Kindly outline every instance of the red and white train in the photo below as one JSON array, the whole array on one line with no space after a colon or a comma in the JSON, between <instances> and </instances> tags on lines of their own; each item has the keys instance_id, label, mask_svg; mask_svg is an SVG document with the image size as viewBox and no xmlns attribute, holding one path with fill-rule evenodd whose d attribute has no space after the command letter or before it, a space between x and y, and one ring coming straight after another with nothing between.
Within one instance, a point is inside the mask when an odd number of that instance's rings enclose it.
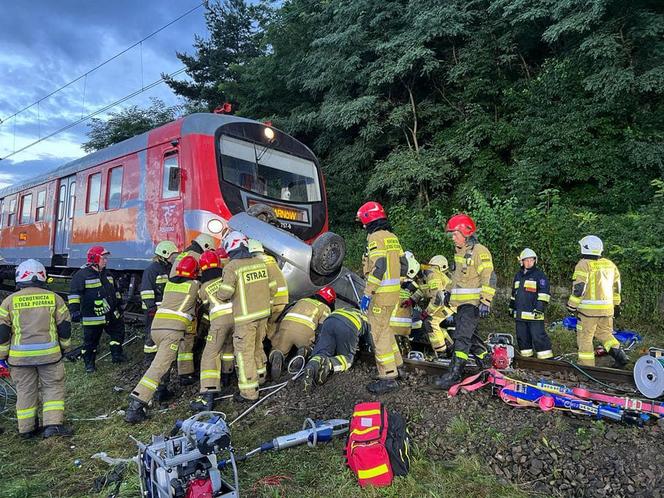
<instances>
[{"instance_id":1,"label":"red and white train","mask_svg":"<svg viewBox=\"0 0 664 498\"><path fill-rule=\"evenodd\" d=\"M57 274L65 274L85 264L86 252L91 245L103 245L113 253L108 268L124 272L140 272L150 263L155 245L159 240L171 240L182 249L200 232L219 237L231 217L257 204L270 205L283 229L310 243L328 229L327 207L323 176L317 158L308 147L287 134L263 123L230 115L200 113L190 115L81 158L37 178L0 190L0 250L6 270L27 258L37 259Z\"/></svg>"}]
</instances>

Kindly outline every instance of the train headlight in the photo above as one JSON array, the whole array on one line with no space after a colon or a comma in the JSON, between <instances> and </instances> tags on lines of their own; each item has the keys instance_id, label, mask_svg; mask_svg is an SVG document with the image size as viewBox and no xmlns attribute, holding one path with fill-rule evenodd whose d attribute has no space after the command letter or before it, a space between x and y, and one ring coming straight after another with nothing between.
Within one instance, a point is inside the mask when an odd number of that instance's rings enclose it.
<instances>
[{"instance_id":1,"label":"train headlight","mask_svg":"<svg viewBox=\"0 0 664 498\"><path fill-rule=\"evenodd\" d=\"M210 219L207 224L207 228L209 232L217 234L222 232L224 228L224 224L221 220L217 219Z\"/></svg>"},{"instance_id":2,"label":"train headlight","mask_svg":"<svg viewBox=\"0 0 664 498\"><path fill-rule=\"evenodd\" d=\"M265 127L264 130L264 134L268 141L272 142L273 141L275 137L275 133L273 129L269 127Z\"/></svg>"}]
</instances>

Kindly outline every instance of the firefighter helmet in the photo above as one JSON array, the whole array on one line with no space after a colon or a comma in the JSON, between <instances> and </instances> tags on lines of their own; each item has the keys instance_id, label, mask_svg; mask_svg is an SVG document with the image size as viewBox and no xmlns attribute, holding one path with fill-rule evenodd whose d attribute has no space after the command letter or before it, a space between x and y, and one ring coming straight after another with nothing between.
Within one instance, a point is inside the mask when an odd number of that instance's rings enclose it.
<instances>
[{"instance_id":1,"label":"firefighter helmet","mask_svg":"<svg viewBox=\"0 0 664 498\"><path fill-rule=\"evenodd\" d=\"M194 243L195 242L204 250L214 250L216 247L216 239L210 235L205 233L201 233L194 238Z\"/></svg>"},{"instance_id":2,"label":"firefighter helmet","mask_svg":"<svg viewBox=\"0 0 664 498\"><path fill-rule=\"evenodd\" d=\"M581 249L581 255L588 255L601 256L603 251L603 244L602 240L598 237L594 235L589 235L582 238L579 242Z\"/></svg>"},{"instance_id":3,"label":"firefighter helmet","mask_svg":"<svg viewBox=\"0 0 664 498\"><path fill-rule=\"evenodd\" d=\"M415 277L420 270L420 263L416 259L413 253L409 251L404 251L404 255L406 258L408 264L407 269L406 276L411 279L415 278Z\"/></svg>"},{"instance_id":4,"label":"firefighter helmet","mask_svg":"<svg viewBox=\"0 0 664 498\"><path fill-rule=\"evenodd\" d=\"M223 246L224 250L228 253L241 247L241 246L248 247L248 240L245 235L238 231L231 231L223 240Z\"/></svg>"},{"instance_id":5,"label":"firefighter helmet","mask_svg":"<svg viewBox=\"0 0 664 498\"><path fill-rule=\"evenodd\" d=\"M88 250L87 255L87 264L99 264L102 256L110 254L110 252L106 250L103 246L93 246Z\"/></svg>"},{"instance_id":6,"label":"firefighter helmet","mask_svg":"<svg viewBox=\"0 0 664 498\"><path fill-rule=\"evenodd\" d=\"M33 259L29 259L19 264L16 270L15 277L16 283L23 283L39 281L41 282L45 282L47 277L45 268L43 264Z\"/></svg>"},{"instance_id":7,"label":"firefighter helmet","mask_svg":"<svg viewBox=\"0 0 664 498\"><path fill-rule=\"evenodd\" d=\"M178 262L176 269L176 276L184 277L192 279L196 279L198 272L198 263L193 256L186 256Z\"/></svg>"},{"instance_id":8,"label":"firefighter helmet","mask_svg":"<svg viewBox=\"0 0 664 498\"><path fill-rule=\"evenodd\" d=\"M248 243L247 244L249 252L253 254L254 253L264 253L264 248L261 242L255 239L251 238L252 239L248 239Z\"/></svg>"},{"instance_id":9,"label":"firefighter helmet","mask_svg":"<svg viewBox=\"0 0 664 498\"><path fill-rule=\"evenodd\" d=\"M334 303L336 299L336 291L330 286L325 286L315 293L322 298L330 305Z\"/></svg>"},{"instance_id":10,"label":"firefighter helmet","mask_svg":"<svg viewBox=\"0 0 664 498\"><path fill-rule=\"evenodd\" d=\"M373 201L369 201L364 204L358 209L356 217L358 221L359 221L365 226L370 223L376 220L383 219L387 219L387 216L383 207L380 203Z\"/></svg>"},{"instance_id":11,"label":"firefighter helmet","mask_svg":"<svg viewBox=\"0 0 664 498\"><path fill-rule=\"evenodd\" d=\"M199 262L201 272L202 271L210 270L211 269L220 267L219 259L215 251L207 250L201 256Z\"/></svg>"},{"instance_id":12,"label":"firefighter helmet","mask_svg":"<svg viewBox=\"0 0 664 498\"><path fill-rule=\"evenodd\" d=\"M533 258L535 259L535 263L537 263L538 256L537 255L534 250L533 250L529 248L525 248L520 254L519 256L519 260L521 263L524 259L529 258Z\"/></svg>"},{"instance_id":13,"label":"firefighter helmet","mask_svg":"<svg viewBox=\"0 0 664 498\"><path fill-rule=\"evenodd\" d=\"M446 225L446 231L449 232L459 231L465 238L472 236L476 231L476 227L475 223L471 217L463 213L459 213L451 217L448 221Z\"/></svg>"},{"instance_id":14,"label":"firefighter helmet","mask_svg":"<svg viewBox=\"0 0 664 498\"><path fill-rule=\"evenodd\" d=\"M154 254L167 260L171 255L179 252L176 245L171 241L166 240L158 243L154 250Z\"/></svg>"},{"instance_id":15,"label":"firefighter helmet","mask_svg":"<svg viewBox=\"0 0 664 498\"><path fill-rule=\"evenodd\" d=\"M228 259L229 257L228 253L226 251L223 247L220 247L215 251L217 256L221 263L222 258L223 259Z\"/></svg>"},{"instance_id":16,"label":"firefighter helmet","mask_svg":"<svg viewBox=\"0 0 664 498\"><path fill-rule=\"evenodd\" d=\"M429 264L431 266L437 266L440 270L444 272L448 270L449 266L449 265L448 261L446 257L441 255L435 255L430 259Z\"/></svg>"}]
</instances>

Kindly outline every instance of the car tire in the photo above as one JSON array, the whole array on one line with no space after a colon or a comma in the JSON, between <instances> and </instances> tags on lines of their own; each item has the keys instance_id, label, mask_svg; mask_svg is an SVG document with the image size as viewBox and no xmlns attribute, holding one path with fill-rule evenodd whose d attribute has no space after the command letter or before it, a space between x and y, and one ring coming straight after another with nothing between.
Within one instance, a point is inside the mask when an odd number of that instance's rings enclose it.
<instances>
[{"instance_id":1,"label":"car tire","mask_svg":"<svg viewBox=\"0 0 664 498\"><path fill-rule=\"evenodd\" d=\"M312 246L311 269L316 273L323 276L331 275L339 271L343 264L346 249L344 239L340 236L332 232L325 232L313 242Z\"/></svg>"}]
</instances>

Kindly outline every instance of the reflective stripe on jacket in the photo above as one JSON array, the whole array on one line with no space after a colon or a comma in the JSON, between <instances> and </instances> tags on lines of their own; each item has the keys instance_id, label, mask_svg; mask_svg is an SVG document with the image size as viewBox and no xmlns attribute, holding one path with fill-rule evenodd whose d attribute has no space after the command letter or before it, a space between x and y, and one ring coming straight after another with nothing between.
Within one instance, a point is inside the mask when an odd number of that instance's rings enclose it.
<instances>
[{"instance_id":1,"label":"reflective stripe on jacket","mask_svg":"<svg viewBox=\"0 0 664 498\"><path fill-rule=\"evenodd\" d=\"M216 292L216 297L222 301L232 301L234 322L238 324L254 321L269 317L271 312L269 278L266 264L260 258L252 257L250 258L240 258L232 259L224 266L222 280Z\"/></svg>"},{"instance_id":2,"label":"reflective stripe on jacket","mask_svg":"<svg viewBox=\"0 0 664 498\"><path fill-rule=\"evenodd\" d=\"M573 309L577 309L579 313L588 316L614 316L614 307L621 304L621 283L619 270L613 262L606 258L592 259L584 258L577 263L573 276L572 292L568 301L568 306Z\"/></svg>"},{"instance_id":3,"label":"reflective stripe on jacket","mask_svg":"<svg viewBox=\"0 0 664 498\"><path fill-rule=\"evenodd\" d=\"M544 320L544 311L551 298L549 281L543 271L536 267L527 270L523 268L515 275L513 282L510 305L514 318L518 320Z\"/></svg>"},{"instance_id":4,"label":"reflective stripe on jacket","mask_svg":"<svg viewBox=\"0 0 664 498\"><path fill-rule=\"evenodd\" d=\"M366 281L364 294L372 297L372 303L378 306L392 306L397 304L399 300L401 265L400 259L403 253L399 240L394 234L386 230L378 230L368 235L366 252L363 261L363 270Z\"/></svg>"},{"instance_id":5,"label":"reflective stripe on jacket","mask_svg":"<svg viewBox=\"0 0 664 498\"><path fill-rule=\"evenodd\" d=\"M199 280L186 280L180 283L176 283L171 280L165 285L163 300L156 313L150 330L156 330L160 329L185 332L190 331L191 326L196 314L196 308L198 293L200 286Z\"/></svg>"},{"instance_id":6,"label":"reflective stripe on jacket","mask_svg":"<svg viewBox=\"0 0 664 498\"><path fill-rule=\"evenodd\" d=\"M451 281L447 285L447 290L451 293L450 300L450 306L457 307L467 303L478 307L480 302L490 304L495 294L496 288L496 277L491 254L487 248L478 243L470 243L460 248L456 247Z\"/></svg>"}]
</instances>

